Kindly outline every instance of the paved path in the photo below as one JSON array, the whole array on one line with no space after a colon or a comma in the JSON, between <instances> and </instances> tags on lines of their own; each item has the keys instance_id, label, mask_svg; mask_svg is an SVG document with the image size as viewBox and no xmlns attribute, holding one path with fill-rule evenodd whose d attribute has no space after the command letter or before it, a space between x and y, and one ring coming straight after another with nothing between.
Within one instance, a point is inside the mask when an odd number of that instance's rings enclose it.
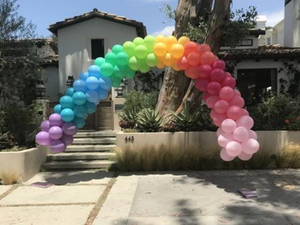
<instances>
[{"instance_id":1,"label":"paved path","mask_svg":"<svg viewBox=\"0 0 300 225\"><path fill-rule=\"evenodd\" d=\"M43 225L61 224L69 225L185 225L300 225L300 170L286 170L284 171L221 171L185 172L158 174L122 174L115 178L112 173L96 172L91 171L66 173L41 173L23 185L7 187L0 186L0 224ZM241 188L252 188L257 190L258 199L244 199L236 191ZM32 182L44 180L56 184L46 189L29 186Z\"/></svg>"}]
</instances>

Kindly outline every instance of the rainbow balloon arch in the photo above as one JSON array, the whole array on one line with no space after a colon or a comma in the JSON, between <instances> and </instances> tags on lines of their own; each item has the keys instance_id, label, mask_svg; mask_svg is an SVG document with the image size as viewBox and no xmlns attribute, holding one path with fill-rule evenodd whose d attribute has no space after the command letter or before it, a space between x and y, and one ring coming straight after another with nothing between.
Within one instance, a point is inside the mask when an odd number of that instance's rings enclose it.
<instances>
[{"instance_id":1,"label":"rainbow balloon arch","mask_svg":"<svg viewBox=\"0 0 300 225\"><path fill-rule=\"evenodd\" d=\"M135 38L132 42L128 41L121 45L117 45L113 46L112 51L107 53L104 58L97 58L92 66L89 67L88 72L82 72L79 79L75 80L72 88L68 88L65 95L60 99L60 103L54 107L54 113L50 115L49 120L42 121L41 130L36 136L36 142L40 145L45 146L49 146L53 153L59 153L65 151L66 147L73 143L73 135L75 135L78 129L82 128L85 124L84 120L88 114L94 113L101 100L108 97L108 91L113 87L118 87L121 83L122 78L132 79L138 70L145 74L153 67L163 68L168 65L177 71L184 70L186 76L194 80L195 87L203 92L202 98L207 105L211 110L210 115L215 125L219 127L217 131L218 143L222 148L219 156L225 161L232 161L237 157L244 161L251 159L252 155L259 150L259 144L257 140L257 135L252 129L254 122L247 110L243 108L245 103L239 91L235 89L236 82L230 73L225 71L226 65L224 61L218 59L211 51L210 47L206 44L198 44L192 41L187 37L183 36L177 40L174 36L165 37L161 35L156 37L151 36L147 36L143 39L139 37Z\"/></svg>"}]
</instances>

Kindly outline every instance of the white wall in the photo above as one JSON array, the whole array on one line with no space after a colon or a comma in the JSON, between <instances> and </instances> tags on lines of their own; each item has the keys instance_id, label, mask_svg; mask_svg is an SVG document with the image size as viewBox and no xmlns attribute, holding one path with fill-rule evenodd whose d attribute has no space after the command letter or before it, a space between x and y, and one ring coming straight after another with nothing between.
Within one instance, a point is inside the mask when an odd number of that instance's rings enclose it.
<instances>
[{"instance_id":1,"label":"white wall","mask_svg":"<svg viewBox=\"0 0 300 225\"><path fill-rule=\"evenodd\" d=\"M284 45L287 47L300 47L300 1L298 0L292 0L292 1L288 3L285 7L285 16L284 41Z\"/></svg>"},{"instance_id":2,"label":"white wall","mask_svg":"<svg viewBox=\"0 0 300 225\"><path fill-rule=\"evenodd\" d=\"M274 28L277 32L276 39L276 43L271 43L274 44L279 44L280 46L284 46L284 20L280 21Z\"/></svg>"},{"instance_id":3,"label":"white wall","mask_svg":"<svg viewBox=\"0 0 300 225\"><path fill-rule=\"evenodd\" d=\"M44 75L46 91L47 99L51 102L55 102L59 101L58 97L59 89L59 70L57 66L49 66L44 69Z\"/></svg>"}]
</instances>

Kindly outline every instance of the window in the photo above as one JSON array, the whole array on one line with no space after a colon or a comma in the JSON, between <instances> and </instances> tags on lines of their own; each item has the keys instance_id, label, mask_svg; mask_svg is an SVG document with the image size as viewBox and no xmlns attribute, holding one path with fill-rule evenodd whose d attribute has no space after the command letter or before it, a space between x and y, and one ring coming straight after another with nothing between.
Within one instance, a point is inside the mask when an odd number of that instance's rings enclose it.
<instances>
[{"instance_id":1,"label":"window","mask_svg":"<svg viewBox=\"0 0 300 225\"><path fill-rule=\"evenodd\" d=\"M99 57L104 57L104 39L92 39L91 42L91 52L92 58L93 60Z\"/></svg>"},{"instance_id":2,"label":"window","mask_svg":"<svg viewBox=\"0 0 300 225\"><path fill-rule=\"evenodd\" d=\"M245 39L241 40L237 46L253 46L253 40L251 39Z\"/></svg>"}]
</instances>

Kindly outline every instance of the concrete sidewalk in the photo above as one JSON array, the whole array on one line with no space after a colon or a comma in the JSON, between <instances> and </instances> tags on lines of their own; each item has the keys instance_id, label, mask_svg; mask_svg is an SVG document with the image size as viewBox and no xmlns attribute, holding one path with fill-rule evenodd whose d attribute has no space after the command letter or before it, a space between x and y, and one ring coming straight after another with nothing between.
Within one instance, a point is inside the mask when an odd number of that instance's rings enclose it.
<instances>
[{"instance_id":1,"label":"concrete sidewalk","mask_svg":"<svg viewBox=\"0 0 300 225\"><path fill-rule=\"evenodd\" d=\"M99 172L95 171L40 173L31 180L21 186L0 186L0 224L9 225L15 224L28 225L52 225L56 224L73 225L198 225L289 225L300 225L300 170L285 170L283 171L216 171L194 172L181 172L154 174L122 174L115 178L112 173ZM257 189L258 199L244 199L236 191L241 188ZM37 181L46 181L57 184L45 189L30 186L30 184Z\"/></svg>"}]
</instances>

